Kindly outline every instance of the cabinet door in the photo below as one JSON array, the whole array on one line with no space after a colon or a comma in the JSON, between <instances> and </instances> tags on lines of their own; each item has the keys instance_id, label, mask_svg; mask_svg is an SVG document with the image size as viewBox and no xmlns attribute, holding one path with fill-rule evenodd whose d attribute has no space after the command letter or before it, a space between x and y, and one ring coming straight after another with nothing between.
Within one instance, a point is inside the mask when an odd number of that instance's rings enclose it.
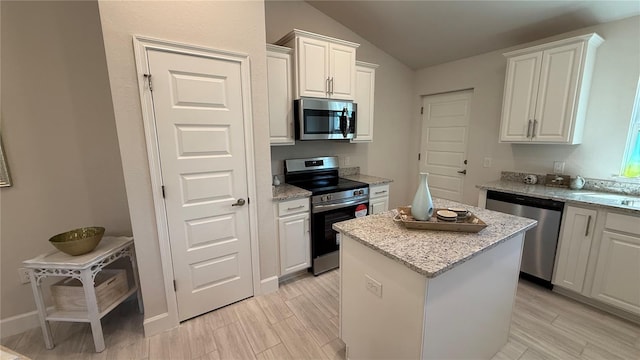
<instances>
[{"instance_id":1,"label":"cabinet door","mask_svg":"<svg viewBox=\"0 0 640 360\"><path fill-rule=\"evenodd\" d=\"M517 56L508 59L504 93L500 137L500 141L509 142L527 142L531 141L531 134L536 104L536 98L538 90L540 70L542 58L542 52L533 53Z\"/></svg>"},{"instance_id":2,"label":"cabinet door","mask_svg":"<svg viewBox=\"0 0 640 360\"><path fill-rule=\"evenodd\" d=\"M569 143L577 106L577 94L579 83L579 77L582 70L582 61L585 44L581 42L543 51L540 80L535 113L535 126L532 133L533 141L549 143L550 142Z\"/></svg>"},{"instance_id":3,"label":"cabinet door","mask_svg":"<svg viewBox=\"0 0 640 360\"><path fill-rule=\"evenodd\" d=\"M280 275L284 275L310 267L310 242L309 225L310 217L308 213L303 213L284 217L279 219L280 264Z\"/></svg>"},{"instance_id":4,"label":"cabinet door","mask_svg":"<svg viewBox=\"0 0 640 360\"><path fill-rule=\"evenodd\" d=\"M364 65L356 65L355 101L357 105L356 134L351 141L352 143L363 142L371 142L373 138L374 106L375 82L375 68L372 63L370 66Z\"/></svg>"},{"instance_id":5,"label":"cabinet door","mask_svg":"<svg viewBox=\"0 0 640 360\"><path fill-rule=\"evenodd\" d=\"M594 281L591 296L601 301L631 312L640 315L640 237L624 235L607 231L603 231L602 239L597 262Z\"/></svg>"},{"instance_id":6,"label":"cabinet door","mask_svg":"<svg viewBox=\"0 0 640 360\"><path fill-rule=\"evenodd\" d=\"M313 39L305 38L298 38L296 51L297 57L297 67L298 73L297 79L296 98L303 97L301 96L325 98L328 96L329 65L329 43Z\"/></svg>"},{"instance_id":7,"label":"cabinet door","mask_svg":"<svg viewBox=\"0 0 640 360\"><path fill-rule=\"evenodd\" d=\"M388 206L389 198L387 197L381 197L379 198L371 199L369 203L370 203L370 207L369 211L370 215L372 215L388 211Z\"/></svg>"},{"instance_id":8,"label":"cabinet door","mask_svg":"<svg viewBox=\"0 0 640 360\"><path fill-rule=\"evenodd\" d=\"M330 82L329 97L336 99L354 100L355 95L356 73L356 50L352 47L336 44L329 44L329 74Z\"/></svg>"},{"instance_id":9,"label":"cabinet door","mask_svg":"<svg viewBox=\"0 0 640 360\"><path fill-rule=\"evenodd\" d=\"M566 211L558 246L557 263L553 278L553 284L565 288L578 292L582 292L590 249L593 238L593 233L597 212L593 210L567 206Z\"/></svg>"},{"instance_id":10,"label":"cabinet door","mask_svg":"<svg viewBox=\"0 0 640 360\"><path fill-rule=\"evenodd\" d=\"M274 51L267 51L267 71L270 139L271 145L295 145L294 135L293 112L292 75L291 54Z\"/></svg>"}]
</instances>

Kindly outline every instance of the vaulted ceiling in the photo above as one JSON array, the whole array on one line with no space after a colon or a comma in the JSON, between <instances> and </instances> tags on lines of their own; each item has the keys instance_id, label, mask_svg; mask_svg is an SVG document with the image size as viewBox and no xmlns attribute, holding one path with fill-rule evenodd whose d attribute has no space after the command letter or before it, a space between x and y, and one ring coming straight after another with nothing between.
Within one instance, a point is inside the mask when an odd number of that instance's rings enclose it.
<instances>
[{"instance_id":1,"label":"vaulted ceiling","mask_svg":"<svg viewBox=\"0 0 640 360\"><path fill-rule=\"evenodd\" d=\"M640 15L640 0L583 1L569 0L543 1L520 0L502 1L389 1L371 0L367 1L337 0L306 0L309 4L347 27L413 69L418 69L528 42L589 26Z\"/></svg>"}]
</instances>

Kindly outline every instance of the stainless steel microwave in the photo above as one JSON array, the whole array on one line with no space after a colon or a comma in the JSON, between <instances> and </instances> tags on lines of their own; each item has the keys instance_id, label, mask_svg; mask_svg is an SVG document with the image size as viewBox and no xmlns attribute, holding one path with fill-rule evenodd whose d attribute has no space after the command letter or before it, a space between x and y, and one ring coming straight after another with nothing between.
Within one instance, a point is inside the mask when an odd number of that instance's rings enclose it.
<instances>
[{"instance_id":1,"label":"stainless steel microwave","mask_svg":"<svg viewBox=\"0 0 640 360\"><path fill-rule=\"evenodd\" d=\"M350 101L313 98L303 98L294 101L295 126L296 140L340 140L351 139L354 137L356 126L356 114L357 104Z\"/></svg>"}]
</instances>

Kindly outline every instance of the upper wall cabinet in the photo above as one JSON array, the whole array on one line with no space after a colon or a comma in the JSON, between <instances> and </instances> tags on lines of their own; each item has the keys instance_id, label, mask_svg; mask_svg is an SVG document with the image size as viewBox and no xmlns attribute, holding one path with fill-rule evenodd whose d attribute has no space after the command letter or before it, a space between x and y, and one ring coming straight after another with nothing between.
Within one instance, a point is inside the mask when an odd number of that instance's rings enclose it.
<instances>
[{"instance_id":1,"label":"upper wall cabinet","mask_svg":"<svg viewBox=\"0 0 640 360\"><path fill-rule=\"evenodd\" d=\"M328 98L350 100L354 100L355 96L356 70L356 49L359 44L333 38L295 29L275 44L294 48L294 69L295 85L294 94L295 98L306 97Z\"/></svg>"},{"instance_id":2,"label":"upper wall cabinet","mask_svg":"<svg viewBox=\"0 0 640 360\"><path fill-rule=\"evenodd\" d=\"M373 142L374 110L375 80L376 69L379 65L358 61L356 63L356 82L355 101L357 104L357 113L356 132L354 137L351 141L352 143L365 142Z\"/></svg>"},{"instance_id":3,"label":"upper wall cabinet","mask_svg":"<svg viewBox=\"0 0 640 360\"><path fill-rule=\"evenodd\" d=\"M500 142L559 144L578 144L582 142L582 136L596 49L604 40L598 35L594 33L505 53L507 64L500 134Z\"/></svg>"},{"instance_id":4,"label":"upper wall cabinet","mask_svg":"<svg viewBox=\"0 0 640 360\"><path fill-rule=\"evenodd\" d=\"M270 141L271 145L294 145L293 100L292 60L292 49L274 45L267 44L267 72L268 94L269 117L270 129Z\"/></svg>"}]
</instances>

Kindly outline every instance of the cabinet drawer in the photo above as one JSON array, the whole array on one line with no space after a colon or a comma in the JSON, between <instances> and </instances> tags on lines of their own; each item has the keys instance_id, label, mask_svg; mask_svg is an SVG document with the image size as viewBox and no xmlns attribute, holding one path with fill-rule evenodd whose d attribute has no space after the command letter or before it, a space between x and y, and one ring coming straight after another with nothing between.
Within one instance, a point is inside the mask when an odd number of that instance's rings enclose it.
<instances>
[{"instance_id":1,"label":"cabinet drawer","mask_svg":"<svg viewBox=\"0 0 640 360\"><path fill-rule=\"evenodd\" d=\"M640 217L635 217L633 216L614 213L607 213L606 219L605 226L608 229L614 230L640 235Z\"/></svg>"},{"instance_id":2,"label":"cabinet drawer","mask_svg":"<svg viewBox=\"0 0 640 360\"><path fill-rule=\"evenodd\" d=\"M299 199L291 200L287 201L283 201L278 204L278 215L280 217L292 214L309 211L309 198L303 198Z\"/></svg>"},{"instance_id":3,"label":"cabinet drawer","mask_svg":"<svg viewBox=\"0 0 640 360\"><path fill-rule=\"evenodd\" d=\"M370 186L370 198L387 197L389 196L389 184L384 184L382 185L378 185Z\"/></svg>"}]
</instances>

